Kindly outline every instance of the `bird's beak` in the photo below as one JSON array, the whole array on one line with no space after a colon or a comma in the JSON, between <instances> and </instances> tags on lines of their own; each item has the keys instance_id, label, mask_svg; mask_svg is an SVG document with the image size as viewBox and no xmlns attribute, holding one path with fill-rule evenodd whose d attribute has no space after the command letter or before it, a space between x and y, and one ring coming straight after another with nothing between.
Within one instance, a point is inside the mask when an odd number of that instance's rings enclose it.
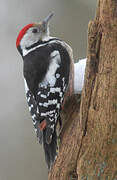
<instances>
[{"instance_id":1,"label":"bird's beak","mask_svg":"<svg viewBox=\"0 0 117 180\"><path fill-rule=\"evenodd\" d=\"M53 12L49 14L43 21L43 23L48 24L48 23L53 16L55 14Z\"/></svg>"},{"instance_id":2,"label":"bird's beak","mask_svg":"<svg viewBox=\"0 0 117 180\"><path fill-rule=\"evenodd\" d=\"M48 24L51 18L53 17L54 13L53 12L49 14L42 22L43 30L46 31L48 26Z\"/></svg>"}]
</instances>

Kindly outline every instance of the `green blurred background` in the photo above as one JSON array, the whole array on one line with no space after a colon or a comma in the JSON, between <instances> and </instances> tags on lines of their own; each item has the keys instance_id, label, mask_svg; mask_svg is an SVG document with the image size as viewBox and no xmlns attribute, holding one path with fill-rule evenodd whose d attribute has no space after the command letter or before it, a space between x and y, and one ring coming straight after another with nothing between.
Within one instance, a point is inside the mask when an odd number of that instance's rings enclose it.
<instances>
[{"instance_id":1,"label":"green blurred background","mask_svg":"<svg viewBox=\"0 0 117 180\"><path fill-rule=\"evenodd\" d=\"M16 49L15 44L16 38L20 29L25 25L32 22L37 22L41 20L46 16L53 10L55 14L50 24L50 31L52 36L58 37L66 41L73 49L75 59L83 58L86 57L87 35L87 30L88 22L95 16L96 0L29 0L1 0L0 7L0 43L0 93L0 151L0 180L47 180L47 170L44 158L43 150L39 145L36 138L25 98L24 91L24 86L22 68L22 60L19 54Z\"/></svg>"}]
</instances>

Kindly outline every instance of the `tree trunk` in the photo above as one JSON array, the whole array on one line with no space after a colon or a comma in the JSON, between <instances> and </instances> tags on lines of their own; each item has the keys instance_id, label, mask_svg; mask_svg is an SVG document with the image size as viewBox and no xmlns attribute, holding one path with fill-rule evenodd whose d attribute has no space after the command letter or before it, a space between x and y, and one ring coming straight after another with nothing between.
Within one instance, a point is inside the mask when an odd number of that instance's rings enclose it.
<instances>
[{"instance_id":1,"label":"tree trunk","mask_svg":"<svg viewBox=\"0 0 117 180\"><path fill-rule=\"evenodd\" d=\"M117 180L117 0L99 0L97 9L96 18L89 23L88 30L88 57L85 75L85 81L80 104L78 100L78 96L73 96L65 105L63 114L66 121L61 136L61 140L60 151L55 163L49 174L49 180Z\"/></svg>"}]
</instances>

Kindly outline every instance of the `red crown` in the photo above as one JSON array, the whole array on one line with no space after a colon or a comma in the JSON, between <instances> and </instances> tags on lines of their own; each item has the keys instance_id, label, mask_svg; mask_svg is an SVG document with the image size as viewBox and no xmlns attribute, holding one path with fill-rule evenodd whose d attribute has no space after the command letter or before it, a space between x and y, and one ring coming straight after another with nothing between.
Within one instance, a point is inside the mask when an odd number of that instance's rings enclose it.
<instances>
[{"instance_id":1,"label":"red crown","mask_svg":"<svg viewBox=\"0 0 117 180\"><path fill-rule=\"evenodd\" d=\"M28 29L33 26L33 24L29 24L27 25L20 31L16 41L16 47L18 47L22 38Z\"/></svg>"}]
</instances>

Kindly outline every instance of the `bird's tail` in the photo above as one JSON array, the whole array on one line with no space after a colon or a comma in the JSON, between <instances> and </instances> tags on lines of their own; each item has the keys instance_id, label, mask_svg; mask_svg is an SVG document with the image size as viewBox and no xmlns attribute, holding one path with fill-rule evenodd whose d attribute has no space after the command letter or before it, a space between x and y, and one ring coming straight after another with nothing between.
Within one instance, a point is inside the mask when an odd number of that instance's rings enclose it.
<instances>
[{"instance_id":1,"label":"bird's tail","mask_svg":"<svg viewBox=\"0 0 117 180\"><path fill-rule=\"evenodd\" d=\"M57 153L57 140L56 127L53 133L52 134L51 141L48 141L47 136L48 138L48 128L45 128L43 132L43 146L45 154L45 159L49 170L51 168L53 164L56 159Z\"/></svg>"}]
</instances>

